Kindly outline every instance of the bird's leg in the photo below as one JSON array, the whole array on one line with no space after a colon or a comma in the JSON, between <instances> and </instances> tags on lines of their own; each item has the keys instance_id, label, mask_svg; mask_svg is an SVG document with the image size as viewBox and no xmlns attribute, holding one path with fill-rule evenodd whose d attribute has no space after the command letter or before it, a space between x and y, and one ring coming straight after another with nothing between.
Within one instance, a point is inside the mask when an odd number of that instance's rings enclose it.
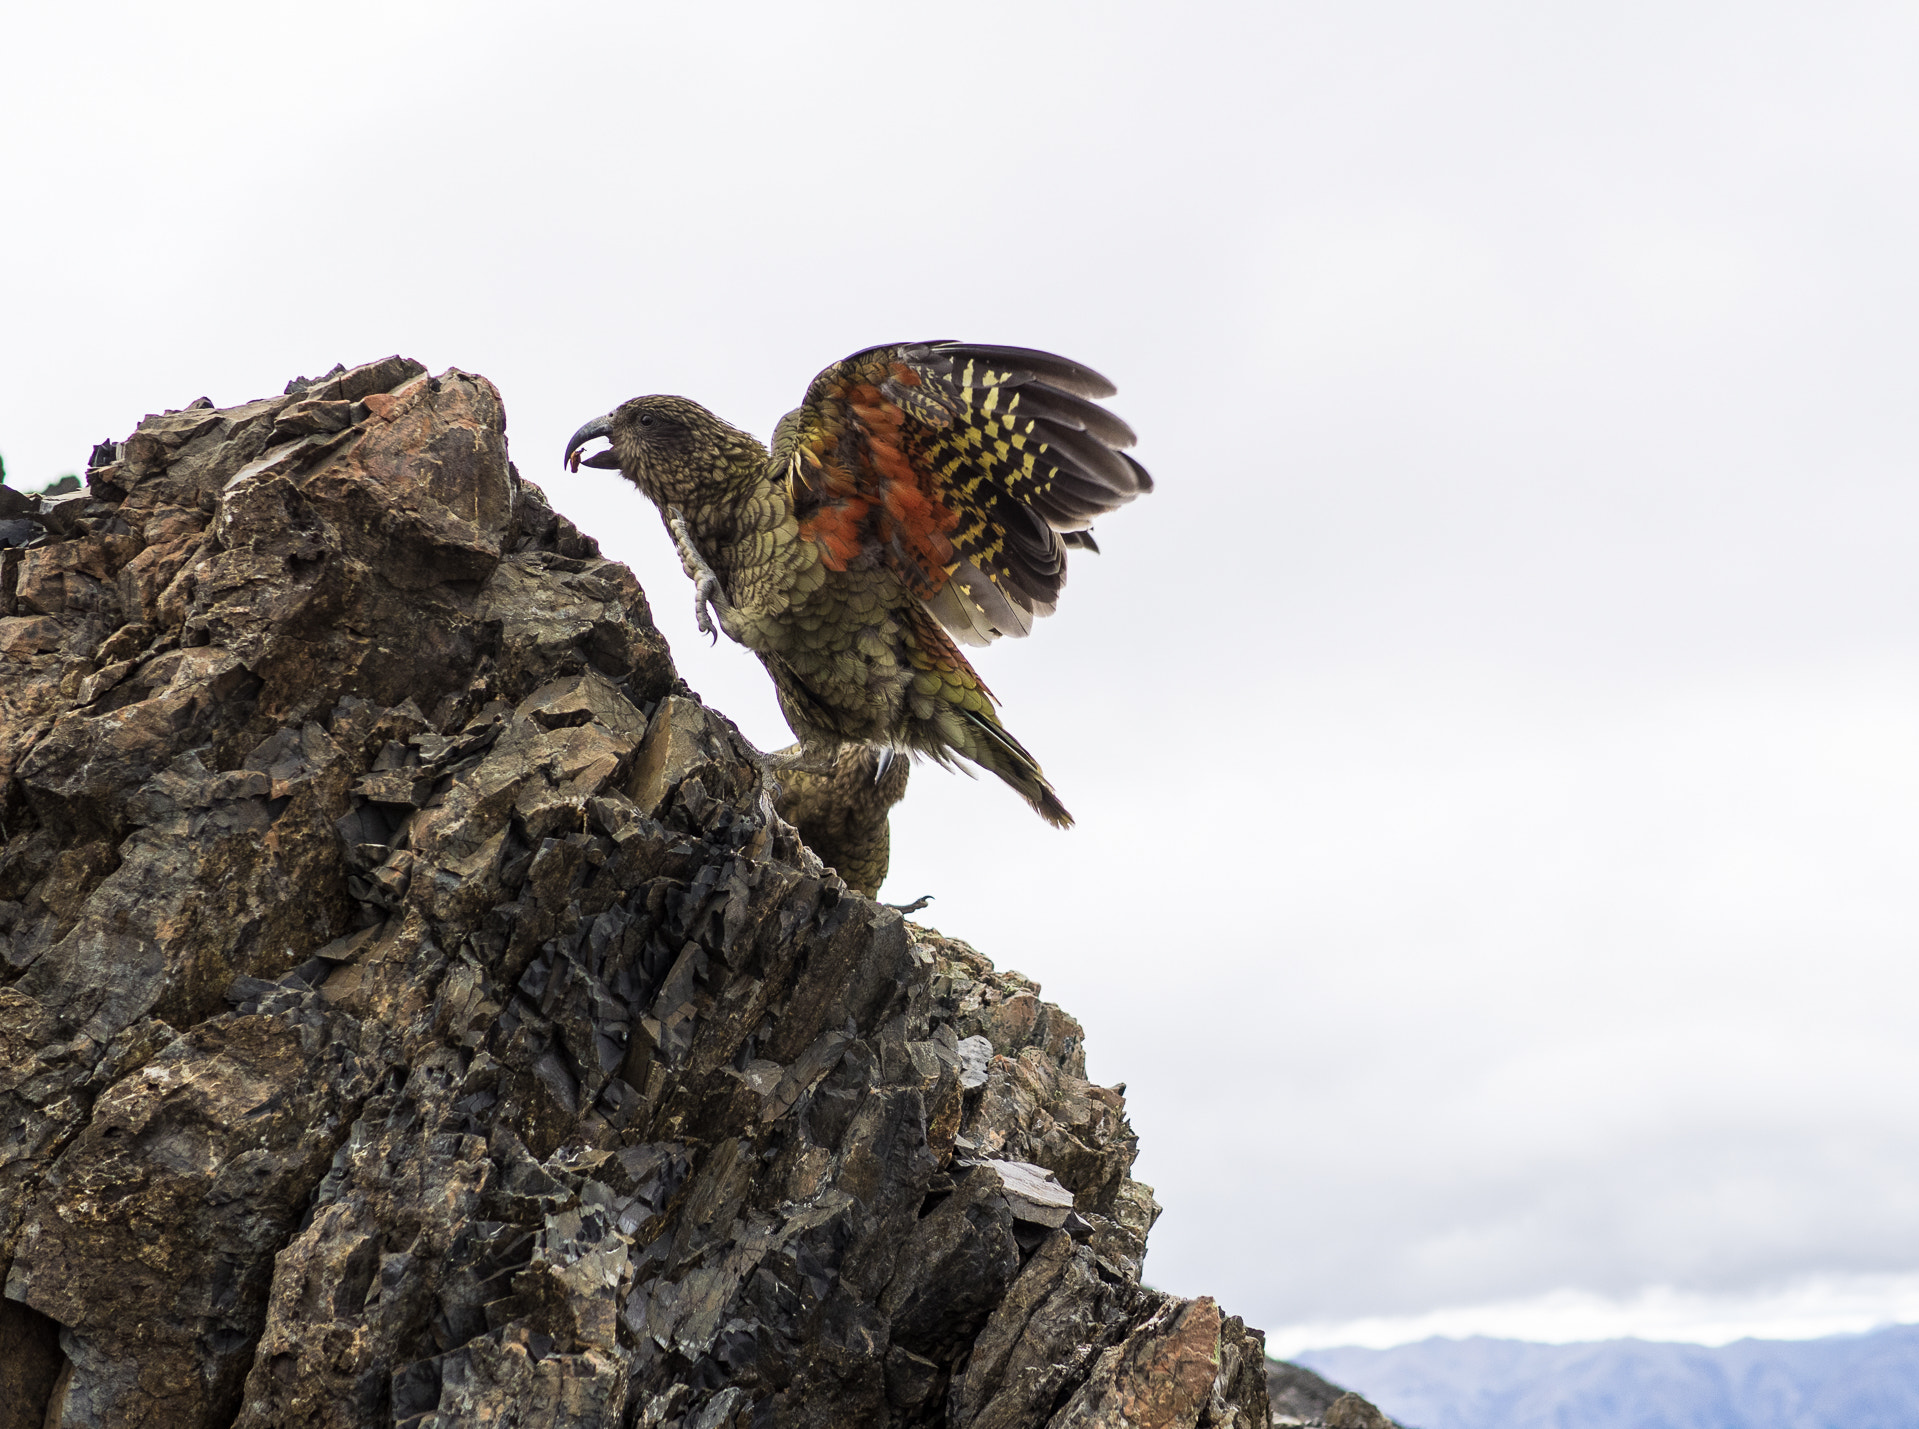
<instances>
[{"instance_id":1,"label":"bird's leg","mask_svg":"<svg viewBox=\"0 0 1919 1429\"><path fill-rule=\"evenodd\" d=\"M803 740L801 742L763 755L765 767L772 770L822 775L833 773L837 768L838 744Z\"/></svg>"},{"instance_id":2,"label":"bird's leg","mask_svg":"<svg viewBox=\"0 0 1919 1429\"><path fill-rule=\"evenodd\" d=\"M738 643L740 636L730 627L729 618L733 612L716 575L694 544L684 515L676 506L667 509L668 526L673 535L686 573L696 586L695 613L697 628L717 644L717 633L709 607L719 615L719 627Z\"/></svg>"}]
</instances>

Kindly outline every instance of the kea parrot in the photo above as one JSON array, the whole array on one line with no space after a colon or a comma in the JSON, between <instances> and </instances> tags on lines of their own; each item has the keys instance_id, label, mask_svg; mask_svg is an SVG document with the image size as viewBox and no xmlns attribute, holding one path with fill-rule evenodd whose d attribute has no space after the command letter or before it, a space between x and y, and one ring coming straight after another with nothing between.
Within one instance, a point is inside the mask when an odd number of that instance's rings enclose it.
<instances>
[{"instance_id":1,"label":"kea parrot","mask_svg":"<svg viewBox=\"0 0 1919 1429\"><path fill-rule=\"evenodd\" d=\"M803 842L851 888L870 898L875 897L890 868L890 809L904 797L910 772L909 760L890 749L866 744L843 743L832 771L816 774L791 766L780 771L777 812L797 829ZM773 755L797 755L799 745ZM929 900L923 899L906 911L915 911Z\"/></svg>"},{"instance_id":2,"label":"kea parrot","mask_svg":"<svg viewBox=\"0 0 1919 1429\"><path fill-rule=\"evenodd\" d=\"M962 759L998 775L1055 826L1073 822L1036 760L1000 723L994 697L955 645L1029 634L1034 618L1052 613L1065 578L1068 548L1098 549L1087 530L1095 519L1152 489L1151 477L1125 450L1136 442L1130 426L1096 403L1117 389L1098 373L1059 356L1029 349L939 341L870 347L828 367L814 378L801 405L778 422L771 449L684 396L638 396L580 427L567 442L566 462L577 471L583 448L599 437L610 443L584 464L618 471L657 504L695 589L699 629L715 638L713 622L763 661L798 746L768 759L769 768L830 773L847 743L922 754L946 766Z\"/></svg>"}]
</instances>

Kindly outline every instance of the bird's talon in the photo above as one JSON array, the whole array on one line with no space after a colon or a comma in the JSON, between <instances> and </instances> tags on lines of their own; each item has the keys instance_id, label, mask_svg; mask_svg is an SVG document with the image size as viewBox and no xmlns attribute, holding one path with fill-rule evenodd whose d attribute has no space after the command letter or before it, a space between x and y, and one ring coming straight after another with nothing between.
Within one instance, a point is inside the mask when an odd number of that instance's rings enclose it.
<instances>
[{"instance_id":1,"label":"bird's talon","mask_svg":"<svg viewBox=\"0 0 1919 1429\"><path fill-rule=\"evenodd\" d=\"M696 585L695 610L696 624L701 633L708 635L711 642L716 645L718 633L712 614L712 606L719 594L717 580L708 573L701 576Z\"/></svg>"}]
</instances>

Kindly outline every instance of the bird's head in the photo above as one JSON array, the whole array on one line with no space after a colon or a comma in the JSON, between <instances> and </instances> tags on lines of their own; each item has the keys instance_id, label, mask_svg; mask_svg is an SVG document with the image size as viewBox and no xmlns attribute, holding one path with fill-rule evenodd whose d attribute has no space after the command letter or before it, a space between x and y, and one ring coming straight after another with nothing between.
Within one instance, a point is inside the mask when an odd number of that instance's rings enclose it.
<instances>
[{"instance_id":1,"label":"bird's head","mask_svg":"<svg viewBox=\"0 0 1919 1429\"><path fill-rule=\"evenodd\" d=\"M568 441L564 461L574 471L581 465L618 470L659 505L683 505L706 484L758 450L763 463L764 451L753 438L724 422L702 406L681 396L651 395L632 398L609 413L580 427ZM582 459L581 450L595 438L606 438L609 447Z\"/></svg>"}]
</instances>

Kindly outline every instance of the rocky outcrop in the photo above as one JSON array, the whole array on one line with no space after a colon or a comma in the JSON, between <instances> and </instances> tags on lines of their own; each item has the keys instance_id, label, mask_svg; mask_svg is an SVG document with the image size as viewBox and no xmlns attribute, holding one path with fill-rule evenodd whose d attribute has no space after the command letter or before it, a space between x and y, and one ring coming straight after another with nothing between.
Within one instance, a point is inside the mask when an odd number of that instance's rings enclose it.
<instances>
[{"instance_id":1,"label":"rocky outcrop","mask_svg":"<svg viewBox=\"0 0 1919 1429\"><path fill-rule=\"evenodd\" d=\"M0 512L0 1267L0 1426L848 1426L1237 1426L1267 1420L1260 1337L1206 1299L1179 1301L1138 1283L1153 1199L1129 1174L1135 1146L1119 1093L1086 1081L1080 1027L1026 980L846 889L778 818L738 733L679 683L635 580L551 508L508 464L500 396L484 378L388 358L228 410L197 401L97 450L84 494Z\"/></svg>"},{"instance_id":2,"label":"rocky outcrop","mask_svg":"<svg viewBox=\"0 0 1919 1429\"><path fill-rule=\"evenodd\" d=\"M1264 1366L1272 1425L1279 1429L1290 1425L1300 1429L1380 1429L1400 1428L1367 1400L1327 1380L1302 1365L1268 1359Z\"/></svg>"}]
</instances>

